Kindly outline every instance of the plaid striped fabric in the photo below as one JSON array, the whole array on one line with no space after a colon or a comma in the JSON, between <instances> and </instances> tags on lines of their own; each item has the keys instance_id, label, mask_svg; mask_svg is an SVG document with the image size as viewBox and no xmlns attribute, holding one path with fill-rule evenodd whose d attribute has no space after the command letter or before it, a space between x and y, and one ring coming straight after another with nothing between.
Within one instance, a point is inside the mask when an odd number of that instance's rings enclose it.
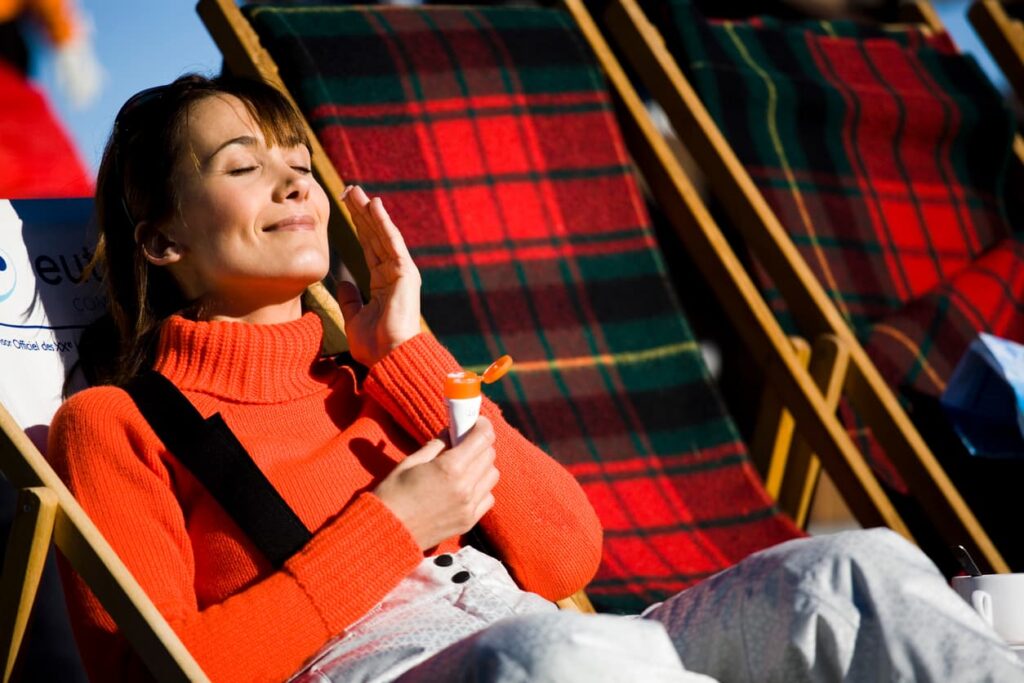
<instances>
[{"instance_id":1,"label":"plaid striped fabric","mask_svg":"<svg viewBox=\"0 0 1024 683\"><path fill-rule=\"evenodd\" d=\"M511 422L565 465L581 482L603 521L606 535L604 561L588 592L598 609L630 612L722 569L751 552L800 533L772 506L749 463L745 449L711 384L694 339L669 287L640 193L630 169L601 75L567 16L558 11L526 8L259 8L247 13L342 176L384 197L424 274L423 311L432 329L465 365L479 370L500 354L510 353L517 361L509 378L487 389Z\"/></svg>"},{"instance_id":2,"label":"plaid striped fabric","mask_svg":"<svg viewBox=\"0 0 1024 683\"><path fill-rule=\"evenodd\" d=\"M869 29L849 23L709 22L703 19L688 0L674 0L664 5L672 14L666 37L711 114L829 294L857 331L865 331L875 320L892 313L960 270L1009 232L1000 200L1013 132L1012 117L971 59L920 46L916 51L889 37L857 37L858 31L873 35ZM774 289L768 291L781 308Z\"/></svg>"},{"instance_id":3,"label":"plaid striped fabric","mask_svg":"<svg viewBox=\"0 0 1024 683\"><path fill-rule=\"evenodd\" d=\"M664 37L716 122L828 294L862 340L891 387L936 395L978 330L1021 341L1024 293L1018 280L1019 249L1008 225L1002 195L1014 128L1012 116L972 59L957 54L947 35L925 35L915 30L886 31L850 22L784 22L761 18L742 23L704 19L689 0L661 3ZM758 268L763 289L784 325L796 329L770 279ZM898 491L906 488L870 441L861 442L881 473Z\"/></svg>"}]
</instances>

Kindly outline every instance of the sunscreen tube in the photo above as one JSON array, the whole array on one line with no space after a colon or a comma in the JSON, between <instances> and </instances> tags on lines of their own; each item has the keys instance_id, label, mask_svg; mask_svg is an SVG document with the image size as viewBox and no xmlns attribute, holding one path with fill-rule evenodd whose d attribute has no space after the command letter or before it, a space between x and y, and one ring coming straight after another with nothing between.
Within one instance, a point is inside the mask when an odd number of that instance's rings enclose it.
<instances>
[{"instance_id":1,"label":"sunscreen tube","mask_svg":"<svg viewBox=\"0 0 1024 683\"><path fill-rule=\"evenodd\" d=\"M449 415L449 436L452 447L459 444L466 434L475 424L479 416L482 399L481 390L481 383L490 384L504 376L512 365L512 358L506 355L497 360L481 375L471 371L465 371L447 374L445 381L444 393Z\"/></svg>"}]
</instances>

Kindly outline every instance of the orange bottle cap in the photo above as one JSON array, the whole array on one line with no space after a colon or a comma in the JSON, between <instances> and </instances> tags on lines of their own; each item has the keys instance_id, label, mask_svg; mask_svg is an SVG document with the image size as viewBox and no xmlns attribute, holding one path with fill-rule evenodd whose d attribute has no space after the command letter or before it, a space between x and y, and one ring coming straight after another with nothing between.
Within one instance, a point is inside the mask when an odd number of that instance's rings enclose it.
<instances>
[{"instance_id":1,"label":"orange bottle cap","mask_svg":"<svg viewBox=\"0 0 1024 683\"><path fill-rule=\"evenodd\" d=\"M445 397L449 399L462 399L473 398L479 396L481 392L480 387L481 378L475 372L469 371L450 373L446 376L444 390Z\"/></svg>"},{"instance_id":2,"label":"orange bottle cap","mask_svg":"<svg viewBox=\"0 0 1024 683\"><path fill-rule=\"evenodd\" d=\"M481 394L481 382L491 384L507 374L513 363L512 358L508 355L504 355L493 363L480 375L472 371L465 371L450 373L446 376L444 390L445 397L451 399L475 398Z\"/></svg>"},{"instance_id":3,"label":"orange bottle cap","mask_svg":"<svg viewBox=\"0 0 1024 683\"><path fill-rule=\"evenodd\" d=\"M489 384L494 382L503 377L510 369L513 363L513 359L508 355L503 355L491 364L484 372L482 378L483 382Z\"/></svg>"}]
</instances>

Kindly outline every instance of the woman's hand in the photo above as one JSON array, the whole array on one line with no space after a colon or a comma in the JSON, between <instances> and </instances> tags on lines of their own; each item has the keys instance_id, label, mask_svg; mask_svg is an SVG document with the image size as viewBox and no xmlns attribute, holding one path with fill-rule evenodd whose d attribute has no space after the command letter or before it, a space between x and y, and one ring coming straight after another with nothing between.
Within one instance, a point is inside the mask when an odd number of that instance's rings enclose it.
<instances>
[{"instance_id":1,"label":"woman's hand","mask_svg":"<svg viewBox=\"0 0 1024 683\"><path fill-rule=\"evenodd\" d=\"M349 282L341 282L336 295L344 318L351 354L355 360L368 367L382 358L391 350L420 332L420 294L421 278L401 235L383 207L380 198L369 199L361 187L353 186L342 199L353 218L370 273L370 300L364 305L357 287Z\"/></svg>"},{"instance_id":2,"label":"woman's hand","mask_svg":"<svg viewBox=\"0 0 1024 683\"><path fill-rule=\"evenodd\" d=\"M481 417L458 446L444 451L445 445L441 440L433 440L401 462L373 491L408 529L423 550L430 549L448 538L468 532L494 504L492 490L500 476L494 465L494 429L487 418Z\"/></svg>"}]
</instances>

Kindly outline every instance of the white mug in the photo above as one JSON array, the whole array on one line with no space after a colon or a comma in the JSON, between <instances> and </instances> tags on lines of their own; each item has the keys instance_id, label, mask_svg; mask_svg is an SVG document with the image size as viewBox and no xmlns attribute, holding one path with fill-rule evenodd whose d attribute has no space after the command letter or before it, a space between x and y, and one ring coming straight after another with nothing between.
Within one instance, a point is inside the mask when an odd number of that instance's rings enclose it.
<instances>
[{"instance_id":1,"label":"white mug","mask_svg":"<svg viewBox=\"0 0 1024 683\"><path fill-rule=\"evenodd\" d=\"M952 586L999 635L1011 645L1024 646L1024 573L1012 574L989 574L978 576L957 576L952 579Z\"/></svg>"}]
</instances>

